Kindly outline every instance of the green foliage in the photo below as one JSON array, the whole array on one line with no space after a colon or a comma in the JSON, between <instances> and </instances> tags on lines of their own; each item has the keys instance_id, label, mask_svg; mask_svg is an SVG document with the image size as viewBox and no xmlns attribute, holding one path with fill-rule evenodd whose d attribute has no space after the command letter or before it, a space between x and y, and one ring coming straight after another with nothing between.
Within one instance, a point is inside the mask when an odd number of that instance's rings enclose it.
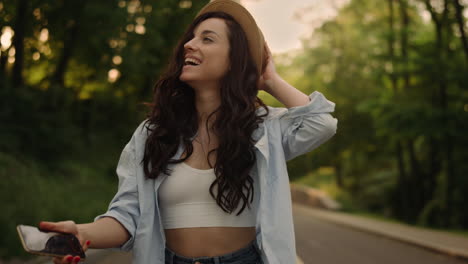
<instances>
[{"instance_id":1,"label":"green foliage","mask_svg":"<svg viewBox=\"0 0 468 264\"><path fill-rule=\"evenodd\" d=\"M287 69L303 69L303 76L292 75L291 82L298 87L307 87L322 91L336 106L334 115L338 120L338 131L331 141L313 152L291 161L289 167L292 179L297 179L309 172L326 165L335 167L335 187L341 189L336 193L344 193L346 208L358 208L398 218L411 223L439 227L468 228L468 214L463 205L468 200L466 174L468 166L464 160L468 155L466 130L468 125L467 88L468 56L463 49L460 33L455 34L452 29L456 27L452 9L448 13L448 20L441 22L441 36L436 34L434 21L425 21L421 15L425 6L417 4L413 1L356 1L350 2L339 11L337 17L324 22L309 39L304 40L304 51L288 60ZM389 2L393 2L393 17L390 21ZM403 10L408 16L408 24L403 24Z\"/></svg>"},{"instance_id":2,"label":"green foliage","mask_svg":"<svg viewBox=\"0 0 468 264\"><path fill-rule=\"evenodd\" d=\"M116 157L115 153L107 158L101 158L101 166L91 167L90 162L84 162L72 161L57 163L53 169L35 161L18 156L13 156L0 152L0 176L2 180L0 184L0 198L2 202L2 213L0 217L0 230L3 234L0 240L0 258L12 256L26 255L22 247L16 232L16 225L25 224L37 226L40 221L59 221L71 219L79 223L91 222L96 215L105 212L108 203L115 192L117 183L114 171Z\"/></svg>"},{"instance_id":3,"label":"green foliage","mask_svg":"<svg viewBox=\"0 0 468 264\"><path fill-rule=\"evenodd\" d=\"M152 86L164 68L176 42L198 11L208 0L179 3L181 1L163 0L141 1L135 0L105 1L72 0L62 1L18 1L2 0L0 9L1 31L5 31L8 25L15 33L15 38L24 44L24 51L13 45L1 46L0 61L0 178L0 195L2 211L0 218L0 259L24 254L16 234L15 225L20 224L37 225L40 220L56 221L70 219L80 222L90 222L96 215L104 212L116 189L115 167L121 150L137 126L144 118L148 109L143 103L151 101ZM18 59L21 63L22 82L16 83L14 79ZM23 19L18 17L21 3L26 3ZM118 71L117 78L109 79L110 70ZM7 62L12 53L15 47L15 63ZM22 59L17 54L25 55Z\"/></svg>"}]
</instances>

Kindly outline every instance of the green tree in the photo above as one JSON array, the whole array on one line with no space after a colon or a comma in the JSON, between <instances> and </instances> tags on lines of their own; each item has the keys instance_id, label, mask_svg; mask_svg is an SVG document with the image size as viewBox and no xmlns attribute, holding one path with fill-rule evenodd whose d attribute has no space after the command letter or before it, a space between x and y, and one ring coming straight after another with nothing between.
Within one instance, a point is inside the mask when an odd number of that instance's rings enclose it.
<instances>
[{"instance_id":1,"label":"green tree","mask_svg":"<svg viewBox=\"0 0 468 264\"><path fill-rule=\"evenodd\" d=\"M309 170L326 165L335 167L337 185L354 197L359 207L393 216L409 222L442 227L467 227L467 215L462 205L467 199L468 184L464 177L467 167L462 157L468 156L466 147L467 139L464 132L468 123L466 59L464 30L459 27L464 8L459 1L440 1L441 5L434 6L432 1L389 0L384 2L365 0L352 0L339 11L337 17L325 22L304 44L304 51L294 58L290 68L304 68L304 76L295 79L295 85L324 91L330 99L336 103L336 115L339 121L337 135L318 151L291 162L294 177L304 174L304 169ZM423 12L430 13L430 20L424 19Z\"/></svg>"}]
</instances>

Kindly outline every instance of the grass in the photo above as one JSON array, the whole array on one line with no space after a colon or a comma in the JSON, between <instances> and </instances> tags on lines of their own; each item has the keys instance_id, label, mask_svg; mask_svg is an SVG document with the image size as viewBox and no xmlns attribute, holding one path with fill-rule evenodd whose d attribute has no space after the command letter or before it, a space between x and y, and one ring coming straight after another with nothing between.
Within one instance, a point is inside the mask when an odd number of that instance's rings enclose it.
<instances>
[{"instance_id":1,"label":"grass","mask_svg":"<svg viewBox=\"0 0 468 264\"><path fill-rule=\"evenodd\" d=\"M335 183L335 170L331 167L321 167L315 171L311 172L300 178L292 182L303 185L321 190L328 194L330 197L334 199L341 204L343 211L355 211L360 209L357 206L353 201L350 195L346 192L339 188Z\"/></svg>"},{"instance_id":2,"label":"grass","mask_svg":"<svg viewBox=\"0 0 468 264\"><path fill-rule=\"evenodd\" d=\"M47 166L30 158L15 156L11 154L0 152L0 197L2 212L0 216L0 230L2 234L0 238L0 259L15 257L28 257L23 249L16 232L16 225L23 224L37 226L39 222L44 220L51 221L73 220L78 223L92 222L94 217L105 212L110 201L117 189L117 178L114 174L120 152L124 145L120 146L112 145L116 147L102 148L107 150L98 150L101 146L94 146L80 154L76 153L68 158L51 166Z\"/></svg>"}]
</instances>

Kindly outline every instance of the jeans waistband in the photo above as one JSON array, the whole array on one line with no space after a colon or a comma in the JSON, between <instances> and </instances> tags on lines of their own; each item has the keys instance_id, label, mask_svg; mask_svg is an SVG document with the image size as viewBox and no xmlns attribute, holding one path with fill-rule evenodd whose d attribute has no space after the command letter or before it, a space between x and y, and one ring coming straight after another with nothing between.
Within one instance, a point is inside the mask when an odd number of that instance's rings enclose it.
<instances>
[{"instance_id":1,"label":"jeans waistband","mask_svg":"<svg viewBox=\"0 0 468 264\"><path fill-rule=\"evenodd\" d=\"M191 264L198 262L205 264L214 264L227 263L236 261L243 260L243 257L248 258L253 256L257 256L261 258L260 250L257 244L256 239L254 239L246 246L240 249L233 252L218 256L208 257L208 256L192 258L177 254L166 246L165 253L165 257L171 261L165 263L176 264L176 263Z\"/></svg>"}]
</instances>

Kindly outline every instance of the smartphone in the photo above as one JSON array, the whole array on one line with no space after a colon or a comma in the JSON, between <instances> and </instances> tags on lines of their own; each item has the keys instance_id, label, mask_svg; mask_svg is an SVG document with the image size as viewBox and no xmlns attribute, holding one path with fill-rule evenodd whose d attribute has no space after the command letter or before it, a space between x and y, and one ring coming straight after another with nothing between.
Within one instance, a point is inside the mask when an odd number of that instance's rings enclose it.
<instances>
[{"instance_id":1,"label":"smartphone","mask_svg":"<svg viewBox=\"0 0 468 264\"><path fill-rule=\"evenodd\" d=\"M63 257L67 255L78 256L82 259L86 258L84 251L79 241L76 236L72 234L64 233L41 231L37 227L25 225L18 225L17 228L18 233L23 246L26 251L32 254L59 257Z\"/></svg>"}]
</instances>

